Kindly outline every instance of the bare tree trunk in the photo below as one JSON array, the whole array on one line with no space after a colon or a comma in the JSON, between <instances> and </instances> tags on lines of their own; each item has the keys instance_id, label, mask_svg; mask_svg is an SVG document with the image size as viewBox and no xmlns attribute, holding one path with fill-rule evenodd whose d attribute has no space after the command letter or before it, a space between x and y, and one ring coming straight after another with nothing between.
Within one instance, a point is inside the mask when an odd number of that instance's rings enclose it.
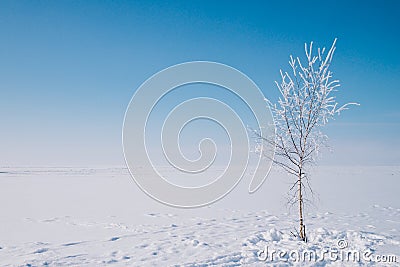
<instances>
[{"instance_id":1,"label":"bare tree trunk","mask_svg":"<svg viewBox=\"0 0 400 267\"><path fill-rule=\"evenodd\" d=\"M299 219L300 227L299 231L300 237L304 242L305 240L305 229L303 219L303 203L302 184L302 172L300 168L298 180L299 188L298 198L299 202Z\"/></svg>"}]
</instances>

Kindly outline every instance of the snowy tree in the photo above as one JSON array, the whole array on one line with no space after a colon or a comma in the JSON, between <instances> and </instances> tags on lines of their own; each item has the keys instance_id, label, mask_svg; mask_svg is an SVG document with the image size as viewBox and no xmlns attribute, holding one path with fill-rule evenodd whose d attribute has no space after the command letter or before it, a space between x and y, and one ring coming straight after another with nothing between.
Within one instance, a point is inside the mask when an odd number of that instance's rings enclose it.
<instances>
[{"instance_id":1,"label":"snowy tree","mask_svg":"<svg viewBox=\"0 0 400 267\"><path fill-rule=\"evenodd\" d=\"M306 234L304 220L304 207L306 191L313 192L310 183L308 169L315 161L321 147L326 144L327 136L321 132L321 128L331 119L349 106L357 103L349 103L339 107L334 95L340 85L338 80L332 79L332 73L329 69L335 49L336 38L328 52L319 48L315 54L313 50L313 43L305 44L306 63L297 58L290 56L289 62L291 69L290 73L281 71L281 81L276 83L281 95L277 104L268 103L273 114L276 131L275 140L270 140L261 136L257 136L264 142L273 143L276 149L273 162L284 169L295 178L289 192L289 204L298 205L299 219L299 227L298 236L306 242Z\"/></svg>"}]
</instances>

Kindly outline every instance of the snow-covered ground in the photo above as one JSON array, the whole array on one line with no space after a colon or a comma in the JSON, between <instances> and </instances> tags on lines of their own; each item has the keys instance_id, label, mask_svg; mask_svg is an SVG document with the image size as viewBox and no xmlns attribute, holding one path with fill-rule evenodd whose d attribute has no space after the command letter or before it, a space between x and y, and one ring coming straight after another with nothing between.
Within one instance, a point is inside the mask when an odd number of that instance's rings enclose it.
<instances>
[{"instance_id":1,"label":"snow-covered ground","mask_svg":"<svg viewBox=\"0 0 400 267\"><path fill-rule=\"evenodd\" d=\"M208 207L192 210L167 207L151 199L138 189L125 168L62 168L4 167L0 169L0 200L1 206L0 229L0 266L101 266L111 264L117 266L267 266L280 266L400 266L400 202L398 197L400 168L395 166L377 167L331 167L318 167L313 174L313 184L320 197L315 199L316 206L307 207L306 223L309 243L299 242L292 234L297 226L295 207L288 213L284 199L290 179L277 169L273 171L261 190L252 195L247 194L248 179L244 179L234 191L222 200ZM398 262L373 262L386 260Z\"/></svg>"}]
</instances>

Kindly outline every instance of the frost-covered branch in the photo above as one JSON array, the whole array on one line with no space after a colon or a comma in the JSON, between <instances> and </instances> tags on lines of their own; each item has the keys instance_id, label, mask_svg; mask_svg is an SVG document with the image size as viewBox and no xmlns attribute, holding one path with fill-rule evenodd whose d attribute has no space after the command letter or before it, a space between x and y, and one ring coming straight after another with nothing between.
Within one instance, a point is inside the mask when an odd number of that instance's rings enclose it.
<instances>
[{"instance_id":1,"label":"frost-covered branch","mask_svg":"<svg viewBox=\"0 0 400 267\"><path fill-rule=\"evenodd\" d=\"M291 73L280 71L281 77L281 81L276 83L281 95L277 104L268 103L274 116L276 131L276 139L272 140L274 143L277 151L275 160L290 166L292 169L296 169L298 174L299 168L305 168L304 163L313 164L320 149L325 143L327 139L326 135L322 134L320 126L324 125L336 115L345 110L351 105L358 105L355 103L349 103L339 106L333 94L340 85L339 81L332 79L333 73L329 70L335 50L336 38L330 49L326 52L325 48L318 48L316 54L313 53L313 42L309 45L305 44L306 61L302 62L299 57L290 56L289 64L291 68Z\"/></svg>"}]
</instances>

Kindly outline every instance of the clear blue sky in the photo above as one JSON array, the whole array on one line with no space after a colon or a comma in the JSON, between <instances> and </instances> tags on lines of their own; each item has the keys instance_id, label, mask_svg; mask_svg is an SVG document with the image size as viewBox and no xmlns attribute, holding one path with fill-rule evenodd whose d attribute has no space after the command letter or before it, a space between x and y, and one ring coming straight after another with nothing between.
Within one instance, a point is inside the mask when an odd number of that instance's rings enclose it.
<instances>
[{"instance_id":1,"label":"clear blue sky","mask_svg":"<svg viewBox=\"0 0 400 267\"><path fill-rule=\"evenodd\" d=\"M258 84L268 98L275 101L278 95L273 81L279 78L279 68L288 69L288 54L302 55L305 42L314 41L317 46L329 46L334 38L338 38L337 50L332 68L335 77L341 80L342 86L338 96L338 101L357 101L362 105L345 113L327 128L335 153L326 157L327 162L342 164L400 164L398 133L400 129L400 54L399 50L400 34L400 1L363 1L356 4L351 1L277 1L273 2L205 1L86 1L0 1L0 150L0 166L13 165L124 165L121 144L121 130L124 112L135 89L151 75L170 65L193 60L209 60L228 64L244 72Z\"/></svg>"}]
</instances>

